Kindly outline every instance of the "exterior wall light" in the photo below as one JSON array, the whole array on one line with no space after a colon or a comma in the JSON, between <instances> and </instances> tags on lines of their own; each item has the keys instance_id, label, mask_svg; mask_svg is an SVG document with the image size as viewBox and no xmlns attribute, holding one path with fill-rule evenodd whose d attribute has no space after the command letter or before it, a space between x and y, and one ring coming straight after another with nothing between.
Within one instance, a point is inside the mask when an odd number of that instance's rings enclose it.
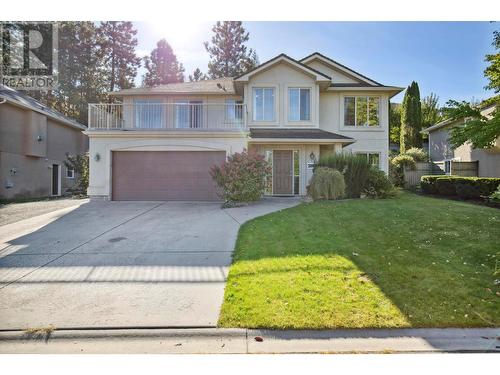
<instances>
[{"instance_id":1,"label":"exterior wall light","mask_svg":"<svg viewBox=\"0 0 500 375\"><path fill-rule=\"evenodd\" d=\"M94 159L96 162L100 162L99 161L101 158L100 154L98 153L96 153L94 157Z\"/></svg>"},{"instance_id":2,"label":"exterior wall light","mask_svg":"<svg viewBox=\"0 0 500 375\"><path fill-rule=\"evenodd\" d=\"M38 135L37 140L39 142L41 142L43 139L44 138L40 135Z\"/></svg>"},{"instance_id":3,"label":"exterior wall light","mask_svg":"<svg viewBox=\"0 0 500 375\"><path fill-rule=\"evenodd\" d=\"M315 152L311 152L309 156L310 162L315 164L316 162L316 157L314 153Z\"/></svg>"}]
</instances>

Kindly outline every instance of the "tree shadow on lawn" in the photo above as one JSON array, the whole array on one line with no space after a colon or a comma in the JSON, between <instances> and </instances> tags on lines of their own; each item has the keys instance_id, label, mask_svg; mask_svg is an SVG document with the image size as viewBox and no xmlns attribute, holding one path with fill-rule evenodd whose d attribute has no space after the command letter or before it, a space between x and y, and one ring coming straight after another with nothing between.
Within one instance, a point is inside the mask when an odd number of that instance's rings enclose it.
<instances>
[{"instance_id":1,"label":"tree shadow on lawn","mask_svg":"<svg viewBox=\"0 0 500 375\"><path fill-rule=\"evenodd\" d=\"M405 193L394 200L356 200L307 204L259 218L246 224L241 228L227 285L224 303L219 324L223 326L242 326L256 328L356 328L409 327L494 327L500 325L499 287L495 283L495 269L499 257L500 217L498 210L470 205L466 203L433 199Z\"/></svg>"}]
</instances>

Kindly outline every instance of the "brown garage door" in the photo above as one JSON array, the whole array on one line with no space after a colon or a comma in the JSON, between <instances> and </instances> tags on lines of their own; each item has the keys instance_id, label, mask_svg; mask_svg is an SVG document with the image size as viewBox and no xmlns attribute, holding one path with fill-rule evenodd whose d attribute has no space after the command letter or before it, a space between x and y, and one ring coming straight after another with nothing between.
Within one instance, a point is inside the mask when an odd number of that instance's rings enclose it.
<instances>
[{"instance_id":1,"label":"brown garage door","mask_svg":"<svg viewBox=\"0 0 500 375\"><path fill-rule=\"evenodd\" d=\"M210 167L215 164L221 164L225 159L225 152L215 151L152 151L142 152L121 151L113 152L112 169L112 200L219 200L216 187L209 173Z\"/></svg>"}]
</instances>

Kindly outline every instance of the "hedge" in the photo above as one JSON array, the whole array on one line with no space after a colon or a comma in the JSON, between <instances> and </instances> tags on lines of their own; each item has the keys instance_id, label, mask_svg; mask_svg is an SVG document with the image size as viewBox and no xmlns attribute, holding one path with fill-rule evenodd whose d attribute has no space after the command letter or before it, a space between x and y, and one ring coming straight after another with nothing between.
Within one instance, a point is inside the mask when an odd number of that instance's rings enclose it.
<instances>
[{"instance_id":1,"label":"hedge","mask_svg":"<svg viewBox=\"0 0 500 375\"><path fill-rule=\"evenodd\" d=\"M484 196L490 196L500 185L500 178L465 177L455 176L447 176L437 175L435 176L422 176L420 185L423 193L428 194L434 194L448 196L457 196L466 199L475 199Z\"/></svg>"}]
</instances>

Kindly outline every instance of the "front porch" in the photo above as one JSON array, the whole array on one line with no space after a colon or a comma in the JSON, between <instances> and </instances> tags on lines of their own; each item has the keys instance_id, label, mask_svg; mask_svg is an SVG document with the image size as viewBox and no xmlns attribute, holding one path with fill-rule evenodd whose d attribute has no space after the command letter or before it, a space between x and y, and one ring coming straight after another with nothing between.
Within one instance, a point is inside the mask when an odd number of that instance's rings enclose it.
<instances>
[{"instance_id":1,"label":"front porch","mask_svg":"<svg viewBox=\"0 0 500 375\"><path fill-rule=\"evenodd\" d=\"M251 129L248 150L263 155L273 168L266 193L267 196L303 196L307 194L307 186L313 174L315 164L324 153L341 152L343 147L354 142L354 139L318 129Z\"/></svg>"}]
</instances>

